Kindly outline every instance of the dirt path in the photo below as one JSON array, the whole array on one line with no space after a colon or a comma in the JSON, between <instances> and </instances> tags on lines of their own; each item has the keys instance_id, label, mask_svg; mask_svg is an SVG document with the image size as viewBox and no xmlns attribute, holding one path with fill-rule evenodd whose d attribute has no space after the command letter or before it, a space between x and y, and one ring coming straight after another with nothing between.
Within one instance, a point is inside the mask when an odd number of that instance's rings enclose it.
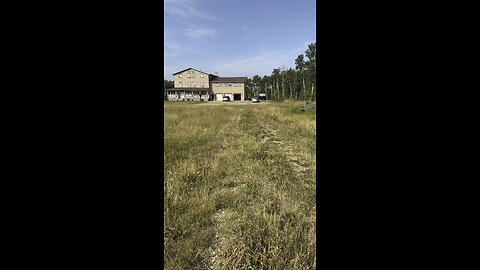
<instances>
[{"instance_id":1,"label":"dirt path","mask_svg":"<svg viewBox=\"0 0 480 270\"><path fill-rule=\"evenodd\" d=\"M312 123L303 115L292 115L280 106L263 104L228 105L224 103L206 104L179 104L167 110L168 122L163 126L170 134L164 142L168 146L165 156L169 158L165 179L171 179L164 185L166 192L164 215L168 221L166 235L164 227L165 259L168 263L168 269L315 269L313 260L315 227L315 167Z\"/></svg>"},{"instance_id":2,"label":"dirt path","mask_svg":"<svg viewBox=\"0 0 480 270\"><path fill-rule=\"evenodd\" d=\"M281 138L276 134L279 132L268 123L265 123L263 129L262 141L269 143L275 144L281 146L283 150L282 152L292 167L297 176L300 176L307 171L307 165L302 159L293 149L289 142Z\"/></svg>"},{"instance_id":3,"label":"dirt path","mask_svg":"<svg viewBox=\"0 0 480 270\"><path fill-rule=\"evenodd\" d=\"M264 119L261 114L245 116L242 111L235 111L236 115L219 129L217 137L219 141L221 149L229 148L235 152L243 151L238 146L237 141L240 134L245 134L245 125L242 130L240 123L244 117L249 117L253 123L260 123L261 132L260 136L256 142L261 145L266 145L265 150L275 152L270 154L280 155L283 156L298 179L303 179L308 169L308 164L305 163L300 155L293 150L292 143L286 138L282 138L279 134L277 122L272 119ZM217 270L226 269L228 263L225 259L230 255L225 253L232 245L231 241L236 238L229 230L236 217L234 211L228 207L222 207L213 214L211 218L213 222L215 235L212 244L208 249L205 254L208 259L208 269ZM267 196L266 192L271 196L277 198L280 203L279 207L296 212L301 212L301 203L293 199L291 195L285 190L280 190L278 186L273 182L266 181L256 183L259 187L261 196ZM222 196L227 198L231 198L244 190L246 182L242 180L240 176L235 177L230 175L222 180L226 184L214 192L211 196ZM221 151L216 154L215 158L217 161L215 170L220 170L226 163L235 161L235 154L227 154ZM300 185L306 184L299 180Z\"/></svg>"},{"instance_id":4,"label":"dirt path","mask_svg":"<svg viewBox=\"0 0 480 270\"><path fill-rule=\"evenodd\" d=\"M227 208L221 208L212 216L212 220L215 226L214 230L215 234L214 240L212 246L207 251L206 255L210 262L209 269L216 270L224 269L225 249L227 239L223 232L226 231L225 224L229 223L232 217L232 212ZM219 131L218 138L221 138L221 149L233 146L234 142L225 140L225 138L235 138L235 135L239 133L238 125L242 118L241 112L236 112L238 113L233 120L225 124ZM227 196L231 196L239 191L243 184L237 177L228 177L222 180L227 184L213 193L212 196L216 196L220 195ZM221 161L228 157L223 153L219 153L216 158Z\"/></svg>"}]
</instances>

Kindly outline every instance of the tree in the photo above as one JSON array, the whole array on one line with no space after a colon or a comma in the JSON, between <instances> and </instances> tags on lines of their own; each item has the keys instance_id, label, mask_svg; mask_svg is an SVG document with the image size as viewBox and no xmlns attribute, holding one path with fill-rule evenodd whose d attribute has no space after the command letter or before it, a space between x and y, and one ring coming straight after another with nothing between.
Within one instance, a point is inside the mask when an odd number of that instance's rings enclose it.
<instances>
[{"instance_id":1,"label":"tree","mask_svg":"<svg viewBox=\"0 0 480 270\"><path fill-rule=\"evenodd\" d=\"M258 96L259 92L259 87L261 82L261 78L257 75L255 75L252 79L252 87L253 95Z\"/></svg>"},{"instance_id":2,"label":"tree","mask_svg":"<svg viewBox=\"0 0 480 270\"><path fill-rule=\"evenodd\" d=\"M279 79L280 69L278 68L274 69L273 69L271 77L272 77L273 88L274 96L276 100L279 100Z\"/></svg>"},{"instance_id":3,"label":"tree","mask_svg":"<svg viewBox=\"0 0 480 270\"><path fill-rule=\"evenodd\" d=\"M316 94L314 90L316 89L316 43L312 43L308 45L308 49L305 52L305 53L309 60L306 64L306 68L310 83L311 87L310 99L314 99L316 95Z\"/></svg>"},{"instance_id":4,"label":"tree","mask_svg":"<svg viewBox=\"0 0 480 270\"><path fill-rule=\"evenodd\" d=\"M281 100L284 100L285 98L285 92L287 76L287 68L284 64L283 66L279 68L280 72L281 84L280 86L281 90Z\"/></svg>"},{"instance_id":5,"label":"tree","mask_svg":"<svg viewBox=\"0 0 480 270\"><path fill-rule=\"evenodd\" d=\"M300 54L295 60L295 69L285 67L275 68L270 76L266 76L261 77L256 74L251 81L253 92L256 95L263 91L270 99L279 100L283 100L286 98L299 100L314 99L316 98L316 88L317 84L316 79L316 43L310 43L304 54ZM307 92L307 85L310 89L310 93Z\"/></svg>"},{"instance_id":6,"label":"tree","mask_svg":"<svg viewBox=\"0 0 480 270\"><path fill-rule=\"evenodd\" d=\"M316 61L316 43L312 43L308 45L308 48L305 52L306 55L309 59L309 61L315 63Z\"/></svg>"},{"instance_id":7,"label":"tree","mask_svg":"<svg viewBox=\"0 0 480 270\"><path fill-rule=\"evenodd\" d=\"M252 90L253 86L252 84L252 80L251 78L247 78L246 83L246 87L248 92L247 93L247 97L251 97L252 95Z\"/></svg>"},{"instance_id":8,"label":"tree","mask_svg":"<svg viewBox=\"0 0 480 270\"><path fill-rule=\"evenodd\" d=\"M302 78L303 86L303 90L301 94L302 99L304 97L305 97L306 88L305 83L305 63L304 56L305 55L301 54L296 58L295 62L296 64L296 70L298 70L298 73L301 78Z\"/></svg>"},{"instance_id":9,"label":"tree","mask_svg":"<svg viewBox=\"0 0 480 270\"><path fill-rule=\"evenodd\" d=\"M167 92L166 90L170 88L173 88L174 86L174 82L169 80L164 79L164 99L167 99Z\"/></svg>"},{"instance_id":10,"label":"tree","mask_svg":"<svg viewBox=\"0 0 480 270\"><path fill-rule=\"evenodd\" d=\"M174 82L169 80L165 80L164 78L164 89L166 89L173 88L174 86Z\"/></svg>"},{"instance_id":11,"label":"tree","mask_svg":"<svg viewBox=\"0 0 480 270\"><path fill-rule=\"evenodd\" d=\"M265 92L265 93L270 100L271 92L270 81L270 77L265 75L264 75L262 79L263 92Z\"/></svg>"},{"instance_id":12,"label":"tree","mask_svg":"<svg viewBox=\"0 0 480 270\"><path fill-rule=\"evenodd\" d=\"M291 99L296 99L294 95L294 89L295 85L294 83L295 75L295 71L291 68L290 68L286 71L286 75L288 87L288 98Z\"/></svg>"}]
</instances>

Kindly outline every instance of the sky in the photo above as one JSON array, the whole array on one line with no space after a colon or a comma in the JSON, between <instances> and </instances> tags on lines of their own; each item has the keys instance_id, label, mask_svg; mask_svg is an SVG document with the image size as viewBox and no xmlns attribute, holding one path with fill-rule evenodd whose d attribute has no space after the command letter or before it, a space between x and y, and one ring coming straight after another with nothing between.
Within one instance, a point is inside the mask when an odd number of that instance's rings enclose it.
<instances>
[{"instance_id":1,"label":"sky","mask_svg":"<svg viewBox=\"0 0 480 270\"><path fill-rule=\"evenodd\" d=\"M308 44L316 42L316 0L164 0L164 79L173 80L172 73L187 67L193 67L209 73L218 72L218 76L246 76L250 78L256 75L262 76L271 74L274 68L289 67L295 68L295 58L300 54L304 54Z\"/></svg>"}]
</instances>

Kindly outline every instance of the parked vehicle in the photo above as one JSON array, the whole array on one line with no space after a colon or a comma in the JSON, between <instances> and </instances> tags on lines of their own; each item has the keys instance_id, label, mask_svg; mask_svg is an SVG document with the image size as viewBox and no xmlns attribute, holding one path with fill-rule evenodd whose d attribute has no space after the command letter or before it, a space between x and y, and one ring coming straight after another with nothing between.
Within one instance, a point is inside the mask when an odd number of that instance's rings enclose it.
<instances>
[{"instance_id":1,"label":"parked vehicle","mask_svg":"<svg viewBox=\"0 0 480 270\"><path fill-rule=\"evenodd\" d=\"M251 99L252 103L256 103L261 101L255 96L254 95Z\"/></svg>"},{"instance_id":2,"label":"parked vehicle","mask_svg":"<svg viewBox=\"0 0 480 270\"><path fill-rule=\"evenodd\" d=\"M222 101L226 102L230 101L230 97L228 96L224 96L222 99Z\"/></svg>"}]
</instances>

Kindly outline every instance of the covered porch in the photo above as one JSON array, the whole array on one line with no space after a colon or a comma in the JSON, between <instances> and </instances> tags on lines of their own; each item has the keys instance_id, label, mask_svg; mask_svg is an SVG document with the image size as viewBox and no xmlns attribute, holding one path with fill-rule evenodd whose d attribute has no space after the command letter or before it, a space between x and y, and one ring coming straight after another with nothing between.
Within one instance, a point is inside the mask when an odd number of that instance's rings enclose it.
<instances>
[{"instance_id":1,"label":"covered porch","mask_svg":"<svg viewBox=\"0 0 480 270\"><path fill-rule=\"evenodd\" d=\"M167 92L167 100L170 101L206 101L211 100L213 96L210 93L210 89L208 88L171 88L166 90Z\"/></svg>"}]
</instances>

